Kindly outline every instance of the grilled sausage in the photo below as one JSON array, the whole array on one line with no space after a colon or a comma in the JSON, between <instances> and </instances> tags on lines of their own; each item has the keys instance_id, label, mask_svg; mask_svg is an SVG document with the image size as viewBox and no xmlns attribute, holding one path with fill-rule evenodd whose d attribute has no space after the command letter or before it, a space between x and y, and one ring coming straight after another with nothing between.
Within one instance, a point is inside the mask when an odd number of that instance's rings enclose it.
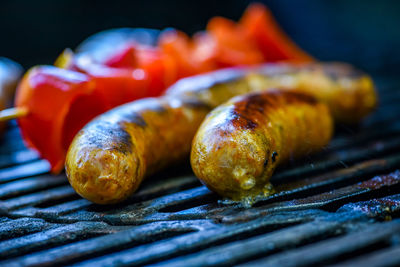
<instances>
[{"instance_id":1,"label":"grilled sausage","mask_svg":"<svg viewBox=\"0 0 400 267\"><path fill-rule=\"evenodd\" d=\"M251 92L265 91L271 88L279 88L282 90L295 91L309 94L328 105L336 121L342 123L353 123L357 122L370 113L375 107L377 103L377 98L372 79L369 76L347 64L341 63L312 63L304 65L274 64L268 64L251 68L221 70L213 73L182 79L174 85L167 91L167 95L176 96L184 96L195 99L199 99L211 106L215 107L227 101L231 98L235 96Z\"/></svg>"},{"instance_id":2,"label":"grilled sausage","mask_svg":"<svg viewBox=\"0 0 400 267\"><path fill-rule=\"evenodd\" d=\"M253 93L237 97L218 107L211 112L201 125L193 141L191 156L191 162L192 168L197 177L210 189L225 197L235 200L249 201L258 194L269 189L269 180L276 166L292 158L297 158L319 150L328 143L332 135L333 127L333 120L327 106L308 95L295 92L272 91Z\"/></svg>"},{"instance_id":3,"label":"grilled sausage","mask_svg":"<svg viewBox=\"0 0 400 267\"><path fill-rule=\"evenodd\" d=\"M70 146L66 161L67 176L71 184L80 195L94 202L103 204L120 202L135 191L145 176L161 167L183 158L189 154L191 141L202 120L211 109L227 101L233 96L253 91L265 90L274 85L280 85L281 90L292 90L309 91L319 99L328 103L334 114L344 114L337 119L350 120L362 117L375 106L375 95L371 79L365 75L355 75L346 66L317 64L303 67L292 67L288 65L265 66L247 69L236 69L224 70L181 80L168 90L165 97L132 102L109 112L93 120L79 132ZM334 104L347 95L352 105L343 109L341 105L336 108ZM345 110L359 110L347 115ZM360 102L354 101L359 94Z\"/></svg>"},{"instance_id":4,"label":"grilled sausage","mask_svg":"<svg viewBox=\"0 0 400 267\"><path fill-rule=\"evenodd\" d=\"M84 127L77 135L70 146L66 161L66 172L70 183L78 194L95 203L104 204L120 202L132 194L137 188L145 176L167 165L180 160L189 154L192 139L198 127L211 108L199 103L172 98L163 97L161 98L148 98L126 104L103 114Z\"/></svg>"}]
</instances>

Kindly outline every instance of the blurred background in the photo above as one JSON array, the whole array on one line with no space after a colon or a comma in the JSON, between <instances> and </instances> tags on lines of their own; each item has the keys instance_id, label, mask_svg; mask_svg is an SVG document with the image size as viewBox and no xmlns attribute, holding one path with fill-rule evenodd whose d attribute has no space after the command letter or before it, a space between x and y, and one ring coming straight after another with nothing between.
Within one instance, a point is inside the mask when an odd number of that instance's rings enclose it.
<instances>
[{"instance_id":1,"label":"blurred background","mask_svg":"<svg viewBox=\"0 0 400 267\"><path fill-rule=\"evenodd\" d=\"M204 29L209 18L218 15L237 20L251 1L239 0L211 0L193 1L177 0L173 1L153 0L138 1L118 0L108 1L80 0L38 0L34 1L10 0L1 0L0 5L0 56L8 57L19 62L26 68L39 64L52 64L60 52L67 47L73 48L90 35L103 30L120 27L144 27L160 29L173 26L190 34ZM320 60L328 60L347 61L370 72L382 72L395 75L400 73L400 6L400 1L356 0L338 0L334 1L312 0L262 0L272 10L281 26L302 48Z\"/></svg>"}]
</instances>

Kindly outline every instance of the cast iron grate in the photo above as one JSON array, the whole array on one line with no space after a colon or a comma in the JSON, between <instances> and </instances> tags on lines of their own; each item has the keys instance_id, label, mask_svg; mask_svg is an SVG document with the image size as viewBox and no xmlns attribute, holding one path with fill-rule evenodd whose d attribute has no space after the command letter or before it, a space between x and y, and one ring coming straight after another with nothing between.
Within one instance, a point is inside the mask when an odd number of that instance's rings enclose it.
<instances>
[{"instance_id":1,"label":"cast iron grate","mask_svg":"<svg viewBox=\"0 0 400 267\"><path fill-rule=\"evenodd\" d=\"M246 209L234 203L225 203L199 183L185 163L149 178L136 194L123 204L108 206L95 205L79 197L68 184L64 174L54 177L48 174L49 165L23 146L16 123L12 122L9 129L2 139L0 149L0 264L4 266L37 266L61 264L66 265L141 265L180 266L233 265L261 265L298 266L340 264L352 266L388 266L400 264L400 106L400 80L386 77L376 77L380 98L380 105L377 111L358 127L350 128L340 125L334 139L324 151L317 155L290 164L276 173L273 179L277 193L271 197L259 200L252 208Z\"/></svg>"}]
</instances>

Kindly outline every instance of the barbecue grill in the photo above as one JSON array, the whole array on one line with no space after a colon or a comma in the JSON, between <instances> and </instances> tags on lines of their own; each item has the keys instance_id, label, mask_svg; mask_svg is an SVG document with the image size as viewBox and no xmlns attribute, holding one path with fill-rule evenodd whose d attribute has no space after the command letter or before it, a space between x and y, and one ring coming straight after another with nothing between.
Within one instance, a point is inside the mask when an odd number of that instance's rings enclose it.
<instances>
[{"instance_id":1,"label":"barbecue grill","mask_svg":"<svg viewBox=\"0 0 400 267\"><path fill-rule=\"evenodd\" d=\"M323 152L299 161L293 162L279 169L273 177L276 194L257 201L252 208L245 208L241 205L224 201L199 183L186 162L159 173L147 179L136 194L122 204L107 206L96 205L78 196L69 185L65 175L53 176L48 173L49 165L34 152L24 146L16 123L12 122L2 139L0 147L0 266L24 265L37 266L61 264L90 266L117 265L197 266L218 265L260 265L299 266L335 264L357 266L387 266L400 264L400 104L400 80L392 77L376 76L375 80L378 88L380 104L376 112L354 128L338 125L335 137Z\"/></svg>"}]
</instances>

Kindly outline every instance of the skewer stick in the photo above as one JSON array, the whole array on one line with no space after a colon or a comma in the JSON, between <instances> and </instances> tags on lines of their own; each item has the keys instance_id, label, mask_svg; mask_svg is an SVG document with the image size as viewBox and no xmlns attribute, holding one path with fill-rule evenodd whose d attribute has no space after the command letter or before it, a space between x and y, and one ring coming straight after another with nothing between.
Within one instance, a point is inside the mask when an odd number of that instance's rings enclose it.
<instances>
[{"instance_id":1,"label":"skewer stick","mask_svg":"<svg viewBox=\"0 0 400 267\"><path fill-rule=\"evenodd\" d=\"M0 121L6 121L22 117L26 116L29 112L27 108L21 107L13 107L15 108L11 108L0 111Z\"/></svg>"}]
</instances>

